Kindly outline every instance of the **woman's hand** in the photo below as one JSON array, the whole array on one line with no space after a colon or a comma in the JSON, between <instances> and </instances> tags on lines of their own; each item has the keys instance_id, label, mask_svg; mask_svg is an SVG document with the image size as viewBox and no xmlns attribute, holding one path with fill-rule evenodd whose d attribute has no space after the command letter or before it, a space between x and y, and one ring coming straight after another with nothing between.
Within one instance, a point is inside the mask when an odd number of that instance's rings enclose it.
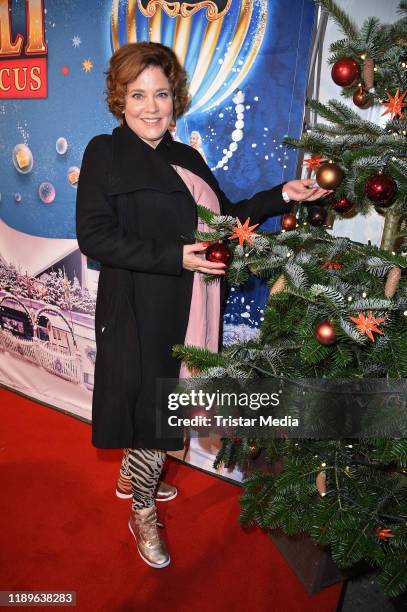
<instances>
[{"instance_id":1,"label":"woman's hand","mask_svg":"<svg viewBox=\"0 0 407 612\"><path fill-rule=\"evenodd\" d=\"M217 275L224 275L226 266L224 263L217 263L208 261L195 254L198 253L203 253L206 249L208 243L194 243L196 244L185 245L183 249L183 268L191 271Z\"/></svg>"},{"instance_id":2,"label":"woman's hand","mask_svg":"<svg viewBox=\"0 0 407 612\"><path fill-rule=\"evenodd\" d=\"M312 185L317 185L315 179L301 179L299 180L293 180L289 181L283 186L282 191L286 192L290 199L296 201L313 201L325 196L330 193L332 193L332 190L323 189L317 186L313 189Z\"/></svg>"}]
</instances>

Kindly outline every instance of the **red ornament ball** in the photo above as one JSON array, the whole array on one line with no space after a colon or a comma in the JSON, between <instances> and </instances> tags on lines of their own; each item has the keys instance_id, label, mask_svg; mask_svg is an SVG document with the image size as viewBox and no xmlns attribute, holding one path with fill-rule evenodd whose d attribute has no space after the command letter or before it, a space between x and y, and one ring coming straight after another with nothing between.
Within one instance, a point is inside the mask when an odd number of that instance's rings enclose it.
<instances>
[{"instance_id":1,"label":"red ornament ball","mask_svg":"<svg viewBox=\"0 0 407 612\"><path fill-rule=\"evenodd\" d=\"M250 456L251 460L254 460L258 458L261 452L261 449L257 447L256 443L255 442L251 442L248 446L249 452L249 458Z\"/></svg>"},{"instance_id":2,"label":"red ornament ball","mask_svg":"<svg viewBox=\"0 0 407 612\"><path fill-rule=\"evenodd\" d=\"M371 105L371 102L369 98L368 93L363 87L364 86L359 86L357 90L355 92L353 96L353 103L358 107L362 109L366 109L367 108Z\"/></svg>"},{"instance_id":3,"label":"red ornament ball","mask_svg":"<svg viewBox=\"0 0 407 612\"><path fill-rule=\"evenodd\" d=\"M328 321L322 321L316 325L314 334L317 341L321 344L328 346L334 344L336 341L336 333L334 328L332 324Z\"/></svg>"},{"instance_id":4,"label":"red ornament ball","mask_svg":"<svg viewBox=\"0 0 407 612\"><path fill-rule=\"evenodd\" d=\"M209 245L206 250L205 255L206 259L211 262L219 263L223 263L228 265L231 259L232 255L227 245L221 242L216 242Z\"/></svg>"},{"instance_id":5,"label":"red ornament ball","mask_svg":"<svg viewBox=\"0 0 407 612\"><path fill-rule=\"evenodd\" d=\"M378 174L370 177L365 184L365 194L371 201L383 207L389 206L397 190L397 186L393 178L384 174Z\"/></svg>"},{"instance_id":6,"label":"red ornament ball","mask_svg":"<svg viewBox=\"0 0 407 612\"><path fill-rule=\"evenodd\" d=\"M321 226L325 224L327 220L328 214L325 208L318 206L313 206L309 208L308 213L307 219L309 223L313 226Z\"/></svg>"},{"instance_id":7,"label":"red ornament ball","mask_svg":"<svg viewBox=\"0 0 407 612\"><path fill-rule=\"evenodd\" d=\"M197 405L199 406L194 406L190 413L192 419L193 418L198 417L198 419L201 418L206 417L208 416L208 412L205 408L205 406Z\"/></svg>"},{"instance_id":8,"label":"red ornament ball","mask_svg":"<svg viewBox=\"0 0 407 612\"><path fill-rule=\"evenodd\" d=\"M331 202L331 207L337 212L341 213L345 213L349 211L353 208L354 204L354 203L350 201L345 197L343 196Z\"/></svg>"},{"instance_id":9,"label":"red ornament ball","mask_svg":"<svg viewBox=\"0 0 407 612\"><path fill-rule=\"evenodd\" d=\"M334 64L331 71L331 75L334 82L338 85L342 87L346 87L352 85L359 76L359 64L352 58L341 58Z\"/></svg>"},{"instance_id":10,"label":"red ornament ball","mask_svg":"<svg viewBox=\"0 0 407 612\"><path fill-rule=\"evenodd\" d=\"M287 213L282 216L281 223L281 228L287 231L289 231L295 229L297 225L297 222L296 215L292 213Z\"/></svg>"}]
</instances>

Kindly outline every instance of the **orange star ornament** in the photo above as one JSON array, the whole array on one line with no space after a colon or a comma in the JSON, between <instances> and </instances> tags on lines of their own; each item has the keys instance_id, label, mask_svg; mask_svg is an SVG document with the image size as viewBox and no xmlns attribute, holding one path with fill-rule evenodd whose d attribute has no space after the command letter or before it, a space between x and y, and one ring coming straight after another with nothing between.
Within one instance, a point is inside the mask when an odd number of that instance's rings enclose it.
<instances>
[{"instance_id":1,"label":"orange star ornament","mask_svg":"<svg viewBox=\"0 0 407 612\"><path fill-rule=\"evenodd\" d=\"M386 542L387 541L391 538L395 537L391 530L387 528L377 527L375 531L376 536L381 540Z\"/></svg>"},{"instance_id":2,"label":"orange star ornament","mask_svg":"<svg viewBox=\"0 0 407 612\"><path fill-rule=\"evenodd\" d=\"M401 117L403 112L402 109L407 106L407 103L403 102L407 92L406 90L400 97L400 88L398 88L394 97L389 94L389 92L386 92L389 98L389 101L382 104L388 108L382 113L382 116L389 113L391 114L391 118L393 118L397 115Z\"/></svg>"},{"instance_id":3,"label":"orange star ornament","mask_svg":"<svg viewBox=\"0 0 407 612\"><path fill-rule=\"evenodd\" d=\"M241 222L237 217L237 225L231 229L236 232L229 237L230 239L237 238L239 239L239 245L243 246L245 239L249 244L253 244L251 237L253 236L257 236L259 235L251 231L260 224L256 224L249 227L250 219L248 217L242 226Z\"/></svg>"},{"instance_id":4,"label":"orange star ornament","mask_svg":"<svg viewBox=\"0 0 407 612\"><path fill-rule=\"evenodd\" d=\"M310 155L312 156L303 161L303 166L306 166L308 173L311 173L312 171L316 172L320 166L324 161L326 161L322 156L316 155Z\"/></svg>"},{"instance_id":5,"label":"orange star ornament","mask_svg":"<svg viewBox=\"0 0 407 612\"><path fill-rule=\"evenodd\" d=\"M338 270L342 268L342 264L339 262L331 260L332 261L327 261L321 265L321 268L325 268L331 270Z\"/></svg>"},{"instance_id":6,"label":"orange star ornament","mask_svg":"<svg viewBox=\"0 0 407 612\"><path fill-rule=\"evenodd\" d=\"M367 317L362 313L358 312L358 317L350 317L352 321L356 324L357 329L363 334L367 335L373 343L375 339L372 332L383 335L383 332L376 326L381 323L384 322L385 318L380 318L374 319L370 310Z\"/></svg>"}]
</instances>

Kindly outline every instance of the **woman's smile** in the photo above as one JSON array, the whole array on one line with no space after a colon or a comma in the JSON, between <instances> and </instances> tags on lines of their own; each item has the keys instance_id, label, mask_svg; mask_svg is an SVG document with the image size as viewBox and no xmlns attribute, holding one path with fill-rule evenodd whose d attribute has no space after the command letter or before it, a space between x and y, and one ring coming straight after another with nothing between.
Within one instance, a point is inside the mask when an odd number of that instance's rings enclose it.
<instances>
[{"instance_id":1,"label":"woman's smile","mask_svg":"<svg viewBox=\"0 0 407 612\"><path fill-rule=\"evenodd\" d=\"M142 118L141 120L148 125L155 125L162 120L160 119L162 118L156 118L152 119Z\"/></svg>"}]
</instances>

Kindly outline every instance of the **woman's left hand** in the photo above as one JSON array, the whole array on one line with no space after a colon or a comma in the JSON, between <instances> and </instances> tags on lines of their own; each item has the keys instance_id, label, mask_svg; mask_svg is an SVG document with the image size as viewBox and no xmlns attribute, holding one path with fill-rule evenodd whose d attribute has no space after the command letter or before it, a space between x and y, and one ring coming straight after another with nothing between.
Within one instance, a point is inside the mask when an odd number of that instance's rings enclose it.
<instances>
[{"instance_id":1,"label":"woman's left hand","mask_svg":"<svg viewBox=\"0 0 407 612\"><path fill-rule=\"evenodd\" d=\"M323 189L317 186L314 188L311 186L316 185L316 179L300 179L298 180L292 180L283 185L282 191L286 192L290 199L296 201L313 201L325 196L330 193L332 193L332 190Z\"/></svg>"}]
</instances>

